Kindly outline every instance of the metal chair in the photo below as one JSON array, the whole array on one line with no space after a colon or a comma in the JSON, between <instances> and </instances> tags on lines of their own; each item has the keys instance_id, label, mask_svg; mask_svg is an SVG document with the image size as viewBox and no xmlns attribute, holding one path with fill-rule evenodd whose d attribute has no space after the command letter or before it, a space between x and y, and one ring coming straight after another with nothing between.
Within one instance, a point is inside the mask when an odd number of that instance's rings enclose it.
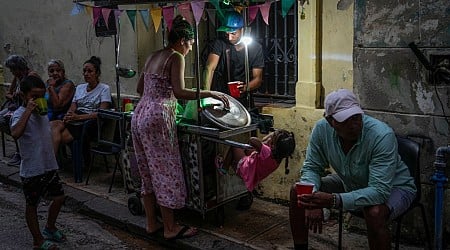
<instances>
[{"instance_id":1,"label":"metal chair","mask_svg":"<svg viewBox=\"0 0 450 250\"><path fill-rule=\"evenodd\" d=\"M122 171L120 167L120 157L122 149L124 149L125 145L124 134L124 117L123 113L106 110L99 110L97 115L98 131L98 138L97 145L93 146L90 150L92 157L89 165L88 174L86 180L86 185L88 185L89 179L92 169L96 155L102 155L104 160L105 165L108 170L108 165L107 156L112 155L115 159L115 166L113 172L112 177L109 188L109 192L111 192L117 170Z\"/></svg>"},{"instance_id":2,"label":"metal chair","mask_svg":"<svg viewBox=\"0 0 450 250\"><path fill-rule=\"evenodd\" d=\"M421 211L421 214L425 230L428 249L431 249L431 239L428 224L426 217L425 208L421 200L420 166L420 144L406 137L402 137L397 135L398 148L398 152L401 157L402 161L408 166L410 173L413 177L417 190L416 198L405 212L393 220L396 222L395 239L395 249L398 250L401 231L401 226L404 216L416 207L420 207ZM338 249L341 250L342 248L342 236L343 212L341 209L339 212L339 234ZM360 218L364 218L364 217L361 211L357 212L352 212L350 213Z\"/></svg>"}]
</instances>

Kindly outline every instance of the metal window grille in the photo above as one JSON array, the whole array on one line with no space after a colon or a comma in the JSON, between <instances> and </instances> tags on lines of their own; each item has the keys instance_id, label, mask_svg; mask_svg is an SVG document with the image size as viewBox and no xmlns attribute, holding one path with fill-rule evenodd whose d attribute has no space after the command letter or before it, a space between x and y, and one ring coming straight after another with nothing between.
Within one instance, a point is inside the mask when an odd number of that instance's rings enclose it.
<instances>
[{"instance_id":1,"label":"metal window grille","mask_svg":"<svg viewBox=\"0 0 450 250\"><path fill-rule=\"evenodd\" d=\"M265 66L263 74L263 82L260 88L255 92L254 97L257 102L268 103L278 103L295 104L295 88L298 77L298 35L298 5L297 0L284 18L282 15L281 1L277 1L271 4L269 19L269 25L266 25L260 13L254 20L250 25L250 34L254 40L258 42L262 45L264 54ZM208 21L204 36L204 43L213 40L216 35L215 28L219 26L219 20L215 20L215 25L211 25Z\"/></svg>"},{"instance_id":2,"label":"metal window grille","mask_svg":"<svg viewBox=\"0 0 450 250\"><path fill-rule=\"evenodd\" d=\"M278 1L271 5L269 19L269 25L266 25L261 15L258 15L251 25L251 34L263 47L265 60L264 77L262 85L255 94L257 101L275 103L281 102L288 103L295 103L295 88L298 77L298 13L297 9L298 5L296 0L293 7L283 19L281 12L281 1Z\"/></svg>"}]
</instances>

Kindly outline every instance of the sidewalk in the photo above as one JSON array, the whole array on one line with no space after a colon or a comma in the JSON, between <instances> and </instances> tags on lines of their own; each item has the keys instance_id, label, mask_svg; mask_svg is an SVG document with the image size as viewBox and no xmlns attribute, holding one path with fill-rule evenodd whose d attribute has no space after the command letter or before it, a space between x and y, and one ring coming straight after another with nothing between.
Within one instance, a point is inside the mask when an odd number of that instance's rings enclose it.
<instances>
[{"instance_id":1,"label":"sidewalk","mask_svg":"<svg viewBox=\"0 0 450 250\"><path fill-rule=\"evenodd\" d=\"M199 212L188 210L183 210L176 213L177 218L180 222L199 227L200 231L198 235L191 238L169 242L164 240L162 234L152 237L151 240L157 241L162 245L172 249L254 249L293 249L288 216L288 207L256 198L248 211L239 211L235 209L237 202L229 202L225 207L225 224L221 227L215 226L215 220L213 212L207 214L204 220ZM74 183L69 165L60 173L61 177L66 184L65 190L68 197L66 205L76 208L79 212L140 236L150 238L145 232L144 216L133 216L129 211L127 205L128 198L132 196L125 193L120 173L117 174L111 193L107 193L113 169L107 174L104 167L97 164L90 177L89 185L82 183ZM336 216L332 215L330 219L324 226L324 234L310 234L310 249L337 249L337 225ZM368 249L366 236L344 230L343 239L344 249ZM8 182L14 185L20 185L20 178L17 172L19 167L6 166L5 157L0 163L0 182ZM6 149L7 155L11 155L15 147L13 142L7 136ZM401 245L399 249L423 249L423 247Z\"/></svg>"}]
</instances>

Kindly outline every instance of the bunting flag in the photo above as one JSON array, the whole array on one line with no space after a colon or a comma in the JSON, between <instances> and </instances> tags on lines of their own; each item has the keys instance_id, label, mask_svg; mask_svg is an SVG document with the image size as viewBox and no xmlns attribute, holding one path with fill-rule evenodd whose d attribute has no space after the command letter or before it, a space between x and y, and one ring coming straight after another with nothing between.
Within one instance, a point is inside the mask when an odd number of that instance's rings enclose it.
<instances>
[{"instance_id":1,"label":"bunting flag","mask_svg":"<svg viewBox=\"0 0 450 250\"><path fill-rule=\"evenodd\" d=\"M71 14L72 16L80 14L83 10L84 12L84 6L78 3L75 3L71 11Z\"/></svg>"},{"instance_id":2,"label":"bunting flag","mask_svg":"<svg viewBox=\"0 0 450 250\"><path fill-rule=\"evenodd\" d=\"M210 0L209 2L214 6L216 11L217 11L219 15L219 19L222 20L224 18L224 14L221 8L220 7L219 0Z\"/></svg>"},{"instance_id":3,"label":"bunting flag","mask_svg":"<svg viewBox=\"0 0 450 250\"><path fill-rule=\"evenodd\" d=\"M102 8L101 11L103 19L105 23L107 29L109 29L109 17L112 10L108 8Z\"/></svg>"},{"instance_id":4,"label":"bunting flag","mask_svg":"<svg viewBox=\"0 0 450 250\"><path fill-rule=\"evenodd\" d=\"M248 9L249 21L248 25L250 25L255 19L258 13L260 7L259 5L257 6L249 6Z\"/></svg>"},{"instance_id":5,"label":"bunting flag","mask_svg":"<svg viewBox=\"0 0 450 250\"><path fill-rule=\"evenodd\" d=\"M151 15L155 30L155 33L157 33L160 25L161 24L162 12L161 8L155 8L151 9Z\"/></svg>"},{"instance_id":6,"label":"bunting flag","mask_svg":"<svg viewBox=\"0 0 450 250\"><path fill-rule=\"evenodd\" d=\"M194 18L191 9L191 5L188 3L182 3L177 5L177 9L180 14L192 25L194 24Z\"/></svg>"},{"instance_id":7,"label":"bunting flag","mask_svg":"<svg viewBox=\"0 0 450 250\"><path fill-rule=\"evenodd\" d=\"M174 17L174 6L167 6L162 8L162 13L165 21L167 25L169 32L171 29Z\"/></svg>"},{"instance_id":8,"label":"bunting flag","mask_svg":"<svg viewBox=\"0 0 450 250\"><path fill-rule=\"evenodd\" d=\"M215 26L216 25L215 22L215 17L216 11L213 9L207 9L206 11L208 15L209 19L211 23L211 24Z\"/></svg>"},{"instance_id":9,"label":"bunting flag","mask_svg":"<svg viewBox=\"0 0 450 250\"><path fill-rule=\"evenodd\" d=\"M281 0L282 4L282 17L284 18L287 14L295 1L296 0Z\"/></svg>"},{"instance_id":10,"label":"bunting flag","mask_svg":"<svg viewBox=\"0 0 450 250\"><path fill-rule=\"evenodd\" d=\"M210 19L212 25L216 26L216 13L218 13L218 18L222 21L225 9L221 9L219 0L194 0L194 1L178 4L176 8L179 14L183 16L191 25L198 25L201 19ZM120 16L124 10L97 7L78 3L74 3L73 7L71 11L71 15L78 15L84 10L88 15L93 17L93 25L96 25L100 17L104 18L107 29L110 22L108 22L111 11L114 11L115 19L120 24ZM156 33L157 33L163 19L166 24L168 29L171 30L175 12L175 6L171 6L159 7L155 5L150 8L150 13ZM273 2L278 0L267 0L264 4L248 6L248 11L249 19L247 25L251 24L256 18L259 10L266 25L269 25L269 19L270 7ZM296 0L281 0L282 4L282 16L285 17ZM139 11L146 30L148 31L149 27L149 9L144 9ZM137 10L126 10L129 19L132 25L133 31L135 31L136 19ZM207 14L203 16L205 9L205 2L210 2L216 9L206 9ZM239 12L243 10L245 7L239 6L234 9Z\"/></svg>"},{"instance_id":11,"label":"bunting flag","mask_svg":"<svg viewBox=\"0 0 450 250\"><path fill-rule=\"evenodd\" d=\"M267 24L265 25L269 25L269 16L271 3L270 1L266 1L266 3L261 5L260 6L259 8L264 21Z\"/></svg>"},{"instance_id":12,"label":"bunting flag","mask_svg":"<svg viewBox=\"0 0 450 250\"><path fill-rule=\"evenodd\" d=\"M205 2L203 1L194 1L192 2L191 3L191 8L195 19L196 25L199 25L201 18L203 15L205 4Z\"/></svg>"},{"instance_id":13,"label":"bunting flag","mask_svg":"<svg viewBox=\"0 0 450 250\"><path fill-rule=\"evenodd\" d=\"M98 7L94 7L93 12L93 24L94 26L97 24L99 17L100 19L101 13L102 8Z\"/></svg>"},{"instance_id":14,"label":"bunting flag","mask_svg":"<svg viewBox=\"0 0 450 250\"><path fill-rule=\"evenodd\" d=\"M136 14L136 10L126 10L127 15L131 23L133 30L134 32L135 30L135 24Z\"/></svg>"},{"instance_id":15,"label":"bunting flag","mask_svg":"<svg viewBox=\"0 0 450 250\"><path fill-rule=\"evenodd\" d=\"M115 20L117 20L117 21L120 26L120 17L123 11L123 10L116 9L114 10Z\"/></svg>"},{"instance_id":16,"label":"bunting flag","mask_svg":"<svg viewBox=\"0 0 450 250\"><path fill-rule=\"evenodd\" d=\"M139 11L141 15L142 20L144 24L146 31L148 31L149 21L149 13L148 9L144 9L146 10L139 10Z\"/></svg>"},{"instance_id":17,"label":"bunting flag","mask_svg":"<svg viewBox=\"0 0 450 250\"><path fill-rule=\"evenodd\" d=\"M86 6L85 9L88 16L92 16L93 14L93 7L91 6Z\"/></svg>"}]
</instances>

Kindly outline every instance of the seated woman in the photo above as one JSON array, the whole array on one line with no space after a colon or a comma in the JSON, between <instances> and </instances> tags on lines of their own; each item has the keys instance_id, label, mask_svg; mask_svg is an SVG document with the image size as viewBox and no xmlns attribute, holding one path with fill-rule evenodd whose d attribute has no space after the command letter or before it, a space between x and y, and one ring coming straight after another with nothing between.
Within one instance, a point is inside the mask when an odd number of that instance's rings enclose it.
<instances>
[{"instance_id":1,"label":"seated woman","mask_svg":"<svg viewBox=\"0 0 450 250\"><path fill-rule=\"evenodd\" d=\"M75 132L76 132L74 123L89 120L93 120L97 118L97 109L108 109L111 105L111 94L109 85L105 83L100 83L101 68L100 70L101 61L99 57L93 56L83 64L83 75L86 82L78 85L70 107L63 119L64 120L55 120L51 122L54 149L56 153L61 143L65 144L74 140ZM85 129L88 133L97 133L96 122L93 122L88 125L96 127L94 128ZM90 134L88 135L84 135L87 139L96 137L95 134ZM89 140L84 140L85 143L89 143ZM83 150L88 148L83 145Z\"/></svg>"},{"instance_id":2,"label":"seated woman","mask_svg":"<svg viewBox=\"0 0 450 250\"><path fill-rule=\"evenodd\" d=\"M45 96L47 100L48 108L48 117L50 121L55 120L62 120L64 116L70 107L71 106L71 102L75 92L75 87L74 83L70 80L66 78L64 65L62 61L57 59L51 59L48 63L48 74L49 78L46 83L47 92Z\"/></svg>"}]
</instances>

